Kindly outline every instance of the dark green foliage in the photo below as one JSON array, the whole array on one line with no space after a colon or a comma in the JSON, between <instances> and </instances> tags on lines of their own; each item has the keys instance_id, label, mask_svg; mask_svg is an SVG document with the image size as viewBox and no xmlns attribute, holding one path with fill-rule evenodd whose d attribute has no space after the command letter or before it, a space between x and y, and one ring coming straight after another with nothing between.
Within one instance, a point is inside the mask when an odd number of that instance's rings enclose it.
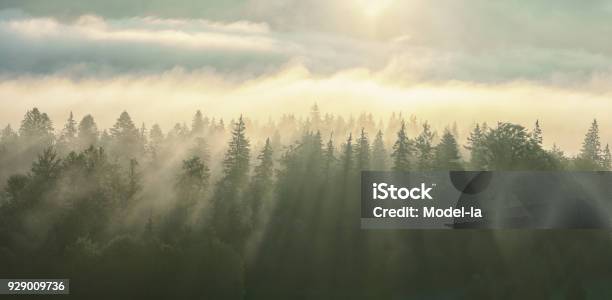
<instances>
[{"instance_id":1,"label":"dark green foliage","mask_svg":"<svg viewBox=\"0 0 612 300\"><path fill-rule=\"evenodd\" d=\"M415 139L414 147L416 151L417 167L419 170L426 171L431 170L433 166L435 152L434 149L433 141L436 135L435 133L431 131L431 127L428 123L424 123L422 131Z\"/></svg>"},{"instance_id":2,"label":"dark green foliage","mask_svg":"<svg viewBox=\"0 0 612 300\"><path fill-rule=\"evenodd\" d=\"M484 137L485 154L484 163L489 169L496 170L549 170L558 168L558 164L551 155L542 149L537 140L533 139L528 131L521 125L499 122L496 128L490 129Z\"/></svg>"},{"instance_id":3,"label":"dark green foliage","mask_svg":"<svg viewBox=\"0 0 612 300\"><path fill-rule=\"evenodd\" d=\"M445 129L444 133L441 139L439 144L435 148L435 155L433 161L434 168L437 170L462 170L461 156L460 158L459 148L455 138L449 129Z\"/></svg>"},{"instance_id":4,"label":"dark green foliage","mask_svg":"<svg viewBox=\"0 0 612 300\"><path fill-rule=\"evenodd\" d=\"M110 130L111 148L114 154L120 157L131 159L142 154L143 150L143 145L140 133L136 127L128 113L124 111Z\"/></svg>"},{"instance_id":5,"label":"dark green foliage","mask_svg":"<svg viewBox=\"0 0 612 300\"><path fill-rule=\"evenodd\" d=\"M370 166L370 146L368 138L364 128L362 128L360 135L355 145L355 152L356 164L357 170L368 170Z\"/></svg>"},{"instance_id":6,"label":"dark green foliage","mask_svg":"<svg viewBox=\"0 0 612 300\"><path fill-rule=\"evenodd\" d=\"M599 134L599 128L597 120L593 120L593 121L585 136L580 153L579 154L574 163L574 168L578 170L583 170L598 169L603 170L610 169L606 167L606 159L602 149Z\"/></svg>"},{"instance_id":7,"label":"dark green foliage","mask_svg":"<svg viewBox=\"0 0 612 300\"><path fill-rule=\"evenodd\" d=\"M210 175L210 170L198 156L192 156L190 159L183 161L182 171L177 180L176 186L175 188L178 194L178 205L188 208L192 208L198 201L203 201L205 198L205 193L208 186Z\"/></svg>"},{"instance_id":8,"label":"dark green foliage","mask_svg":"<svg viewBox=\"0 0 612 300\"><path fill-rule=\"evenodd\" d=\"M373 145L372 154L372 170L387 170L388 153L387 153L383 139L383 134L381 130L379 130L376 135Z\"/></svg>"},{"instance_id":9,"label":"dark green foliage","mask_svg":"<svg viewBox=\"0 0 612 300\"><path fill-rule=\"evenodd\" d=\"M228 145L218 141L228 139L222 122L209 122L200 112L195 115L190 129L180 122L166 137L158 125L138 130L127 113L123 113L111 131L100 135L92 116L86 115L78 125L75 149L61 148L63 142L74 136L74 117L70 117L57 139L52 135L50 119L37 110L28 111L19 134L7 126L0 135L0 268L1 278L70 278L73 297L80 299L331 299L449 298L454 299L547 299L579 297L607 298L596 293L609 279L611 244L608 232L584 231L553 231L529 232L360 230L359 170L461 169L463 165L454 128L445 130L434 148L433 129L427 125L419 135L416 118L407 127L398 116L382 131L384 124L374 125L370 116L361 116L356 120L324 115L315 108L306 120L286 115L279 123L269 122L265 136L242 117L233 123ZM590 127L579 158L568 157L557 145L546 151L538 121L532 132L517 124L500 123L494 128L477 125L468 138L469 168L507 170L543 170L573 168L598 170L610 167L610 147L601 147L596 122ZM391 157L386 154L383 131L394 144ZM336 132L346 139L337 150L330 132ZM251 141L258 151L251 168ZM408 138L408 127L417 137L414 142ZM366 131L377 133L371 144ZM355 140L350 133L362 129ZM582 159L595 163L581 165Z\"/></svg>"},{"instance_id":10,"label":"dark green foliage","mask_svg":"<svg viewBox=\"0 0 612 300\"><path fill-rule=\"evenodd\" d=\"M488 168L486 159L486 155L485 136L487 134L488 128L486 124L482 126L477 123L474 128L471 132L468 138L468 144L464 147L470 151L470 165L471 169L476 170L485 170Z\"/></svg>"},{"instance_id":11,"label":"dark green foliage","mask_svg":"<svg viewBox=\"0 0 612 300\"><path fill-rule=\"evenodd\" d=\"M393 159L393 165L392 169L395 171L408 171L410 168L410 159L412 152L413 145L407 136L405 123L406 122L402 121L400 130L397 133L397 138L393 146L393 151L391 155Z\"/></svg>"},{"instance_id":12,"label":"dark green foliage","mask_svg":"<svg viewBox=\"0 0 612 300\"><path fill-rule=\"evenodd\" d=\"M531 135L532 135L531 137L536 144L540 146L542 146L543 141L542 130L539 123L539 120L537 120L533 131Z\"/></svg>"},{"instance_id":13,"label":"dark green foliage","mask_svg":"<svg viewBox=\"0 0 612 300\"><path fill-rule=\"evenodd\" d=\"M25 138L34 139L38 142L45 144L50 144L54 138L53 135L53 126L51 121L46 113L42 113L36 108L31 109L33 110L28 110L25 115L20 127L19 132L20 136Z\"/></svg>"},{"instance_id":14,"label":"dark green foliage","mask_svg":"<svg viewBox=\"0 0 612 300\"><path fill-rule=\"evenodd\" d=\"M612 154L608 143L607 145L606 143L601 160L601 165L604 170L611 170L612 166Z\"/></svg>"},{"instance_id":15,"label":"dark green foliage","mask_svg":"<svg viewBox=\"0 0 612 300\"><path fill-rule=\"evenodd\" d=\"M335 148L332 137L330 135L330 138L327 143L326 146L324 154L324 172L327 179L333 171L335 166L336 166L337 160L336 156L335 155Z\"/></svg>"},{"instance_id":16,"label":"dark green foliage","mask_svg":"<svg viewBox=\"0 0 612 300\"><path fill-rule=\"evenodd\" d=\"M243 202L244 197L243 193L247 180L249 170L250 154L250 143L246 136L246 128L242 115L238 121L234 124L230 141L223 162L223 177L217 185L213 200L213 227L220 238L224 241L232 245L238 250L242 249L246 238L250 230L248 221L245 217L247 210L247 205Z\"/></svg>"},{"instance_id":17,"label":"dark green foliage","mask_svg":"<svg viewBox=\"0 0 612 300\"><path fill-rule=\"evenodd\" d=\"M85 149L89 147L97 145L98 139L99 134L98 129L93 117L91 115L87 115L79 122L78 129L78 138L81 149Z\"/></svg>"},{"instance_id":18,"label":"dark green foliage","mask_svg":"<svg viewBox=\"0 0 612 300\"><path fill-rule=\"evenodd\" d=\"M349 134L349 135L346 141L342 146L342 150L340 158L341 166L344 175L347 176L349 172L353 171L354 165L354 158L353 141L352 134Z\"/></svg>"},{"instance_id":19,"label":"dark green foliage","mask_svg":"<svg viewBox=\"0 0 612 300\"><path fill-rule=\"evenodd\" d=\"M77 148L76 140L77 132L77 124L75 120L72 112L71 111L69 116L62 130L58 139L58 147L64 148L65 151L69 150L71 151Z\"/></svg>"},{"instance_id":20,"label":"dark green foliage","mask_svg":"<svg viewBox=\"0 0 612 300\"><path fill-rule=\"evenodd\" d=\"M241 115L238 122L235 123L232 132L232 136L223 162L224 172L224 181L232 185L238 186L244 183L249 170L250 143L246 136L246 126Z\"/></svg>"},{"instance_id":21,"label":"dark green foliage","mask_svg":"<svg viewBox=\"0 0 612 300\"><path fill-rule=\"evenodd\" d=\"M270 140L268 137L263 148L257 157L258 164L254 169L254 174L251 180L248 200L248 204L250 208L251 223L255 226L260 225L261 215L261 209L264 202L269 198L271 193L273 190L274 163L273 158L273 151Z\"/></svg>"}]
</instances>

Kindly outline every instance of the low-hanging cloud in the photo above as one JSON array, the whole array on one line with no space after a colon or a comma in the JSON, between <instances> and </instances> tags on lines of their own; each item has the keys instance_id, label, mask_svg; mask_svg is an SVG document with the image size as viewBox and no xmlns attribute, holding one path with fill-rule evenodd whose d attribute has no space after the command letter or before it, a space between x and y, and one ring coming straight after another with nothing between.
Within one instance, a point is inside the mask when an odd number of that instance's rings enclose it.
<instances>
[{"instance_id":1,"label":"low-hanging cloud","mask_svg":"<svg viewBox=\"0 0 612 300\"><path fill-rule=\"evenodd\" d=\"M256 0L243 4L249 11L223 17L134 15L130 16L89 13L68 18L57 15L32 15L16 9L0 11L0 122L16 125L27 109L37 105L57 120L62 120L71 109L78 115L93 113L102 127L108 127L122 110L127 109L138 121L162 123L166 128L189 119L195 109L202 109L211 115L228 118L244 113L261 118L288 113L305 113L314 102L332 113L356 114L365 111L383 115L393 111L414 113L441 126L455 120L464 124L480 121L506 120L526 124L539 118L553 134L550 139L572 148L592 118L598 117L605 128L612 121L605 113L611 110L612 44L587 36L589 32L600 34L607 32L598 20L610 12L583 11L595 20L582 24L568 11L562 9L547 21L537 19L544 9L540 7L531 15L519 9L510 10L507 4L488 4L474 0L470 11L455 4L441 7L418 0L390 2L389 12L375 24L358 23L355 10L345 10L345 0L334 2L333 9L325 12L329 1L311 0L316 5L299 17L294 10L308 4L297 4L284 15L288 5L269 0ZM565 37L576 38L575 46L565 40L560 26L551 19L576 28ZM518 28L534 25L533 33L522 35L511 30L514 25ZM347 13L345 22L327 20L331 14ZM502 10L512 11L507 15L500 14Z\"/></svg>"},{"instance_id":2,"label":"low-hanging cloud","mask_svg":"<svg viewBox=\"0 0 612 300\"><path fill-rule=\"evenodd\" d=\"M428 38L427 28L408 28L385 40L358 37L329 32L302 31L278 31L268 23L243 20L224 22L201 19L184 19L141 16L118 19L109 19L94 15L83 15L77 18L63 21L55 17L34 17L17 10L0 10L0 76L4 77L49 75L58 74L79 78L86 77L110 77L125 74L154 74L176 69L191 71L214 71L227 77L242 81L277 72L289 64L300 63L316 74L329 75L348 69L366 68L372 71L389 70L394 72L395 80L429 82L462 81L480 83L499 83L517 81L531 81L562 86L585 84L612 73L612 52L590 50L586 48L549 47L545 45L522 43L503 47L482 45L481 49L436 44L433 40L438 33L432 28ZM477 35L467 41L474 44L481 37Z\"/></svg>"},{"instance_id":3,"label":"low-hanging cloud","mask_svg":"<svg viewBox=\"0 0 612 300\"><path fill-rule=\"evenodd\" d=\"M223 23L200 19L165 19L150 17L135 17L126 19L110 20L88 14L66 23L50 17L31 17L15 11L5 11L0 14L0 38L3 42L0 46L0 69L4 75L41 74L47 75L56 73L71 74L77 76L109 76L125 73L156 73L178 68L189 70L207 69L227 74L240 79L245 79L276 71L289 62L300 61L316 70L331 71L372 61L381 46L355 41L345 38L332 38L324 34L306 33L293 35L271 31L266 23L255 23L243 20L229 23Z\"/></svg>"}]
</instances>

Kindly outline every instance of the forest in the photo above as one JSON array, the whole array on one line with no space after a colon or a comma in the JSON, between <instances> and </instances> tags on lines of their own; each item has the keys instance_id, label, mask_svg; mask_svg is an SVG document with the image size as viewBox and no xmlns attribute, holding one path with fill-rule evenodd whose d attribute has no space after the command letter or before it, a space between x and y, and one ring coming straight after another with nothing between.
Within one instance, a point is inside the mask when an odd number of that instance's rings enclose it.
<instances>
[{"instance_id":1,"label":"forest","mask_svg":"<svg viewBox=\"0 0 612 300\"><path fill-rule=\"evenodd\" d=\"M348 118L321 112L315 104L307 117L287 115L262 123L241 115L227 123L197 111L189 122L180 122L164 133L159 125L138 124L124 110L110 129L99 128L93 115L73 116L58 124L37 108L28 109L19 126L8 125L0 132L0 278L70 278L71 295L83 299L473 299L583 299L612 297L612 235L606 230L361 230L360 225L360 170L426 171L439 170L517 170L610 171L612 159L609 146L600 140L597 120L592 120L577 155L567 155L556 145L546 149L539 120L528 127L514 123L476 124L462 135L454 122L437 131L427 121L396 113L383 120L368 114Z\"/></svg>"}]
</instances>

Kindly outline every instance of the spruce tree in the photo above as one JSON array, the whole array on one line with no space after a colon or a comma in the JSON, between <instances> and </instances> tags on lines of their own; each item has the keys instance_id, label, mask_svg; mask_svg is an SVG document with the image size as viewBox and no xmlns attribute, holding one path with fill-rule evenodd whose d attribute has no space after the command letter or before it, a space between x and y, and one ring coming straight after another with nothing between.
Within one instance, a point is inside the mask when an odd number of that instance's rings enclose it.
<instances>
[{"instance_id":1,"label":"spruce tree","mask_svg":"<svg viewBox=\"0 0 612 300\"><path fill-rule=\"evenodd\" d=\"M238 185L244 183L249 170L250 143L245 133L246 128L242 115L234 125L230 142L223 162L224 180L228 180L232 182L232 184Z\"/></svg>"},{"instance_id":2,"label":"spruce tree","mask_svg":"<svg viewBox=\"0 0 612 300\"><path fill-rule=\"evenodd\" d=\"M564 152L555 142L549 152L553 159L559 162L563 169L567 166L568 162L569 161Z\"/></svg>"},{"instance_id":3,"label":"spruce tree","mask_svg":"<svg viewBox=\"0 0 612 300\"><path fill-rule=\"evenodd\" d=\"M183 161L181 172L178 177L175 186L178 196L178 204L177 202L178 208L190 210L199 201L203 201L210 176L210 170L202 160L197 156L193 156L188 159Z\"/></svg>"},{"instance_id":4,"label":"spruce tree","mask_svg":"<svg viewBox=\"0 0 612 300\"><path fill-rule=\"evenodd\" d=\"M249 168L249 163L250 143L246 136L246 128L242 115L238 121L233 124L232 135L223 162L223 177L217 186L215 193L213 205L213 225L220 238L231 245L237 250L241 251L243 247L251 225L247 220L247 212L246 208L243 204L243 188L248 176Z\"/></svg>"},{"instance_id":5,"label":"spruce tree","mask_svg":"<svg viewBox=\"0 0 612 300\"><path fill-rule=\"evenodd\" d=\"M310 114L310 120L312 128L310 129L319 129L319 127L321 124L321 117L318 105L316 103L312 106Z\"/></svg>"},{"instance_id":6,"label":"spruce tree","mask_svg":"<svg viewBox=\"0 0 612 300\"><path fill-rule=\"evenodd\" d=\"M78 125L78 135L77 133L79 144L81 149L85 149L89 147L98 143L98 136L99 134L98 129L93 117L89 114L82 118Z\"/></svg>"},{"instance_id":7,"label":"spruce tree","mask_svg":"<svg viewBox=\"0 0 612 300\"><path fill-rule=\"evenodd\" d=\"M417 166L419 170L430 170L432 166L434 155L434 150L433 141L435 137L435 133L432 132L429 124L426 121L423 125L422 132L418 135L415 141L415 147L417 154Z\"/></svg>"},{"instance_id":8,"label":"spruce tree","mask_svg":"<svg viewBox=\"0 0 612 300\"><path fill-rule=\"evenodd\" d=\"M330 137L326 145L325 151L324 154L324 171L326 175L326 177L330 177L329 176L334 167L337 160L335 156L335 147L333 141L333 135L330 135Z\"/></svg>"},{"instance_id":9,"label":"spruce tree","mask_svg":"<svg viewBox=\"0 0 612 300\"><path fill-rule=\"evenodd\" d=\"M391 155L393 159L393 171L408 171L410 168L410 158L412 151L412 146L406 132L406 126L404 121L402 121L400 130L397 133L397 139L393 146L393 151Z\"/></svg>"},{"instance_id":10,"label":"spruce tree","mask_svg":"<svg viewBox=\"0 0 612 300\"><path fill-rule=\"evenodd\" d=\"M609 146L609 144L606 144L606 145L603 152L601 165L604 170L611 170L612 166L612 155Z\"/></svg>"},{"instance_id":11,"label":"spruce tree","mask_svg":"<svg viewBox=\"0 0 612 300\"><path fill-rule=\"evenodd\" d=\"M153 157L156 157L160 152L164 139L164 135L159 125L158 124L154 124L151 128L150 132L149 133L149 148Z\"/></svg>"},{"instance_id":12,"label":"spruce tree","mask_svg":"<svg viewBox=\"0 0 612 300\"><path fill-rule=\"evenodd\" d=\"M191 134L194 136L199 136L203 134L204 132L205 127L205 123L203 117L203 116L200 110L197 110L197 111L193 118L192 123Z\"/></svg>"},{"instance_id":13,"label":"spruce tree","mask_svg":"<svg viewBox=\"0 0 612 300\"><path fill-rule=\"evenodd\" d=\"M535 126L533 131L532 134L532 138L535 143L540 146L542 146L543 140L542 134L542 130L539 123L539 120L536 120Z\"/></svg>"},{"instance_id":14,"label":"spruce tree","mask_svg":"<svg viewBox=\"0 0 612 300\"><path fill-rule=\"evenodd\" d=\"M384 145L383 134L381 130L379 130L376 135L373 145L372 156L372 166L374 170L386 170L387 164L388 155Z\"/></svg>"},{"instance_id":15,"label":"spruce tree","mask_svg":"<svg viewBox=\"0 0 612 300\"><path fill-rule=\"evenodd\" d=\"M444 132L439 144L435 147L435 155L434 164L436 169L441 170L461 170L460 155L458 145L455 138L449 129L447 127Z\"/></svg>"},{"instance_id":16,"label":"spruce tree","mask_svg":"<svg viewBox=\"0 0 612 300\"><path fill-rule=\"evenodd\" d=\"M110 134L114 137L120 138L124 137L128 137L130 138L134 137L138 137L139 133L129 114L124 110L120 115L116 122L110 130Z\"/></svg>"},{"instance_id":17,"label":"spruce tree","mask_svg":"<svg viewBox=\"0 0 612 300\"><path fill-rule=\"evenodd\" d=\"M4 146L6 146L10 144L12 144L17 141L18 136L17 132L15 132L12 128L10 124L8 124L0 133L0 144Z\"/></svg>"},{"instance_id":18,"label":"spruce tree","mask_svg":"<svg viewBox=\"0 0 612 300\"><path fill-rule=\"evenodd\" d=\"M487 150L484 143L487 131L486 125L481 126L477 123L474 128L470 133L468 137L468 144L464 147L470 151L470 164L472 169L477 170L482 170L487 169Z\"/></svg>"},{"instance_id":19,"label":"spruce tree","mask_svg":"<svg viewBox=\"0 0 612 300\"><path fill-rule=\"evenodd\" d=\"M353 158L353 152L354 154L352 139L352 133L349 133L349 135L346 142L343 146L343 150L340 159L342 166L343 174L345 179L348 174L352 169L354 167Z\"/></svg>"},{"instance_id":20,"label":"spruce tree","mask_svg":"<svg viewBox=\"0 0 612 300\"><path fill-rule=\"evenodd\" d=\"M597 120L594 120L591 125L585 136L579 156L583 160L585 160L594 164L600 164L601 160L601 146L599 134L599 130Z\"/></svg>"},{"instance_id":21,"label":"spruce tree","mask_svg":"<svg viewBox=\"0 0 612 300\"><path fill-rule=\"evenodd\" d=\"M122 205L125 209L129 203L142 188L141 182L141 178L140 174L137 169L139 165L137 159L130 159L128 168L127 179L127 186L125 196Z\"/></svg>"},{"instance_id":22,"label":"spruce tree","mask_svg":"<svg viewBox=\"0 0 612 300\"><path fill-rule=\"evenodd\" d=\"M112 128L110 130L110 134L113 140L112 149L116 155L122 156L130 159L139 156L144 149L138 128L135 125L127 112L123 111Z\"/></svg>"},{"instance_id":23,"label":"spruce tree","mask_svg":"<svg viewBox=\"0 0 612 300\"><path fill-rule=\"evenodd\" d=\"M362 128L360 135L355 146L355 151L357 163L357 170L366 170L369 168L370 158L370 147L367 135L364 128Z\"/></svg>"},{"instance_id":24,"label":"spruce tree","mask_svg":"<svg viewBox=\"0 0 612 300\"><path fill-rule=\"evenodd\" d=\"M194 156L183 161L181 170L176 179L174 188L176 193L177 200L174 208L166 217L161 232L162 239L168 242L175 242L181 239L189 232L188 219L197 204L205 199L210 176L210 172L205 163L201 161L199 157Z\"/></svg>"},{"instance_id":25,"label":"spruce tree","mask_svg":"<svg viewBox=\"0 0 612 300\"><path fill-rule=\"evenodd\" d=\"M44 146L48 146L52 144L54 137L53 130L53 126L52 122L46 113L42 113L36 108L31 109L33 110L28 110L25 115L20 127L19 132L20 136L24 138L28 141L34 143L41 144Z\"/></svg>"},{"instance_id":26,"label":"spruce tree","mask_svg":"<svg viewBox=\"0 0 612 300\"><path fill-rule=\"evenodd\" d=\"M259 222L260 211L264 200L272 189L274 172L273 151L270 139L267 138L264 146L257 158L259 163L254 169L254 175L251 182L250 201L251 224L257 225Z\"/></svg>"},{"instance_id":27,"label":"spruce tree","mask_svg":"<svg viewBox=\"0 0 612 300\"><path fill-rule=\"evenodd\" d=\"M71 111L67 120L61 133L60 140L64 141L65 142L70 142L76 137L77 133L77 124L75 120L74 119L72 111Z\"/></svg>"}]
</instances>

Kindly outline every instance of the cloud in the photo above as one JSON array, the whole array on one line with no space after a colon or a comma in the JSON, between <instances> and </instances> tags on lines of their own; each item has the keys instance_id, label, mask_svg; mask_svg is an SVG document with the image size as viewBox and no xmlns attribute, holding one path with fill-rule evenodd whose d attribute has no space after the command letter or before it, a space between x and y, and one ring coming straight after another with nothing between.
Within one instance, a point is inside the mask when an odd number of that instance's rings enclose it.
<instances>
[{"instance_id":1,"label":"cloud","mask_svg":"<svg viewBox=\"0 0 612 300\"><path fill-rule=\"evenodd\" d=\"M385 45L336 36L309 32L294 33L272 32L267 23L256 23L244 20L224 23L201 19L165 19L150 17L135 17L124 19L105 19L98 16L85 15L67 23L51 17L32 17L13 11L0 13L0 38L3 42L0 46L0 70L6 75L63 73L76 76L111 76L124 73L137 73L144 74L162 72L177 68L188 70L210 69L242 80L278 70L288 63L299 61L315 71L334 72L340 69L358 66L382 66Z\"/></svg>"},{"instance_id":2,"label":"cloud","mask_svg":"<svg viewBox=\"0 0 612 300\"><path fill-rule=\"evenodd\" d=\"M253 68L253 72L262 72L269 67L285 64L289 60L288 52L293 47L290 42L279 41L270 35L266 24L238 22L224 24L211 22L204 20L181 20L146 18L132 18L124 20L107 20L94 16L83 16L70 23L62 23L53 18L5 17L0 19L0 38L3 42L0 46L0 67L3 72L15 74L32 73L52 74L58 72L72 72L76 74L93 75L115 74L125 72L147 73L163 71L177 67L189 69L206 68L243 72Z\"/></svg>"},{"instance_id":3,"label":"cloud","mask_svg":"<svg viewBox=\"0 0 612 300\"><path fill-rule=\"evenodd\" d=\"M146 16L112 19L94 15L83 15L70 20L62 20L56 17L32 17L19 10L0 10L0 77L61 74L75 77L109 77L125 74L154 74L176 69L190 71L209 70L239 81L248 80L279 71L288 64L301 63L313 74L328 75L348 69L366 68L372 71L386 70L394 73L396 81L442 82L454 80L481 83L494 83L518 81L531 81L562 86L579 86L598 78L605 77L612 72L612 51L607 50L611 43L592 38L572 47L559 35L563 30L550 22L540 21L519 9L501 17L494 27L486 11L498 15L505 5L474 4L474 13L452 4L440 7L416 1L392 2L393 9L376 25L381 36L352 35L339 29L322 32L307 28L296 19L293 26L286 25L285 15L263 17L265 8L281 9L278 4L261 0L243 4L252 8L251 17L265 21L242 19L227 21ZM567 11L550 17L576 27L569 37L578 36L577 32L590 28L597 34L607 31L595 25L578 25ZM536 26L519 34L509 29L514 23L519 28L524 25L519 21ZM398 20L395 11L404 12L401 8L411 8L402 14L415 17ZM326 2L319 1L314 10L322 9ZM337 11L344 4L343 0L334 4ZM431 22L435 16L441 17L437 26ZM532 14L541 15L540 10L533 10ZM355 25L346 17L347 23ZM389 30L389 24L396 24Z\"/></svg>"},{"instance_id":4,"label":"cloud","mask_svg":"<svg viewBox=\"0 0 612 300\"><path fill-rule=\"evenodd\" d=\"M589 6L567 1L546 2L434 1L413 0L393 1L375 16L369 15L349 0L326 1L320 0L295 1L259 0L198 2L195 6L176 4L176 10L159 4L146 7L137 1L120 1L101 6L83 0L73 11L68 8L72 0L59 0L51 5L23 0L0 5L19 8L0 12L0 120L16 124L27 109L37 105L60 121L72 109L78 114L94 113L102 126L108 126L124 108L137 119L150 123L158 120L168 127L174 122L188 120L195 109L203 109L211 114L231 118L244 111L263 118L284 113L304 113L314 101L332 112L355 113L369 111L384 114L394 110L413 112L441 125L451 119L463 122L505 120L527 124L539 118L557 135L550 138L571 149L581 137L591 118L598 117L606 127L612 125L604 113L611 110L612 44L605 37L612 33L608 20L612 17L612 6L601 1L592 1ZM200 10L198 5L208 5L209 9Z\"/></svg>"}]
</instances>

